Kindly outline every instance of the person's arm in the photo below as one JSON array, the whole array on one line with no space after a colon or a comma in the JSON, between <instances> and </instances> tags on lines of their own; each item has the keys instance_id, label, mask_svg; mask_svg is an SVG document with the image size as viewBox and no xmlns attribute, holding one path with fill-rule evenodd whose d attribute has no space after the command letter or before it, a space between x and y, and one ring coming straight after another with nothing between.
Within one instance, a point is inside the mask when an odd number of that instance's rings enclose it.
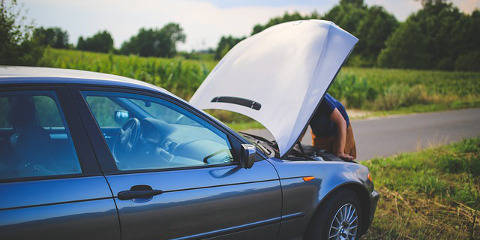
<instances>
[{"instance_id":1,"label":"person's arm","mask_svg":"<svg viewBox=\"0 0 480 240\"><path fill-rule=\"evenodd\" d=\"M336 107L331 114L330 119L336 124L337 128L337 136L338 136L336 140L337 141L336 145L335 143L336 149L334 149L334 154L338 156L339 157L344 158L349 160L353 160L353 157L345 153L346 138L347 132L347 124L345 120L340 112Z\"/></svg>"}]
</instances>

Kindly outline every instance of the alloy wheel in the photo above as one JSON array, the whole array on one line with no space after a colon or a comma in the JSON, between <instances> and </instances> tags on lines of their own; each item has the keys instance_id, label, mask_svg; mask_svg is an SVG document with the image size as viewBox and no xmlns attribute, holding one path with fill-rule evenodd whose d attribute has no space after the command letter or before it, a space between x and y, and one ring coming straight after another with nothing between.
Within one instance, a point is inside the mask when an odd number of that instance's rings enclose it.
<instances>
[{"instance_id":1,"label":"alloy wheel","mask_svg":"<svg viewBox=\"0 0 480 240\"><path fill-rule=\"evenodd\" d=\"M355 206L350 203L348 203L341 206L337 211L334 216L330 225L328 239L339 240L355 240L359 229L358 212Z\"/></svg>"}]
</instances>

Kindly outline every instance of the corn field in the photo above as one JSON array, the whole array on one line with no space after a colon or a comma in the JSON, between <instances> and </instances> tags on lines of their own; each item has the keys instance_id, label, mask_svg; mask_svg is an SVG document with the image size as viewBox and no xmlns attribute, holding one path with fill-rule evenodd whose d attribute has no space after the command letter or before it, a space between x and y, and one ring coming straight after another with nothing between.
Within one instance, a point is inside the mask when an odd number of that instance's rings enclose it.
<instances>
[{"instance_id":1,"label":"corn field","mask_svg":"<svg viewBox=\"0 0 480 240\"><path fill-rule=\"evenodd\" d=\"M344 67L339 74L329 91L331 95L339 99L351 108L370 110L393 110L414 105L443 104L452 105L455 109L456 105L477 106L480 102L480 73L386 69L358 68ZM132 78L143 81L162 87L183 98L188 100L217 63L216 61L187 60L182 58L167 59L163 58L147 58L135 56L127 56L86 52L73 50L64 50L47 48L39 64L39 66L85 70L113 74Z\"/></svg>"}]
</instances>

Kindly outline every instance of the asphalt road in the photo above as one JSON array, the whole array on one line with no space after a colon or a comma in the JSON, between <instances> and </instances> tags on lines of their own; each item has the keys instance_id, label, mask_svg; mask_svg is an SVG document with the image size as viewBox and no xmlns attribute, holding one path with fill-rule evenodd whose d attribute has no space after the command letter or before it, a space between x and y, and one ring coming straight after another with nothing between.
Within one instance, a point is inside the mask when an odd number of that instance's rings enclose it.
<instances>
[{"instance_id":1,"label":"asphalt road","mask_svg":"<svg viewBox=\"0 0 480 240\"><path fill-rule=\"evenodd\" d=\"M357 146L357 160L366 160L374 157L387 156L393 155L404 152L413 152L428 147L441 145L467 138L480 136L480 108L441 112L416 114L361 120L356 120L352 121L352 125ZM258 134L272 140L272 135L266 130L248 130L247 132ZM309 129L302 140L303 144L311 144L311 135Z\"/></svg>"}]
</instances>

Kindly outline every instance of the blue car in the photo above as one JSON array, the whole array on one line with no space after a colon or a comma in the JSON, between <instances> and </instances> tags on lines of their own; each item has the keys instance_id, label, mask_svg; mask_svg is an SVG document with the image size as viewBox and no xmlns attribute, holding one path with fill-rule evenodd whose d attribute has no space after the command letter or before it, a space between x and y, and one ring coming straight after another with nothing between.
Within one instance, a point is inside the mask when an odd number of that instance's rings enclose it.
<instances>
[{"instance_id":1,"label":"blue car","mask_svg":"<svg viewBox=\"0 0 480 240\"><path fill-rule=\"evenodd\" d=\"M27 67L0 67L0 239L97 239L101 240L182 239L357 239L366 232L373 218L379 196L374 187L368 170L365 166L352 162L345 162L330 154L297 147L299 142L287 140L297 138L302 133L298 132L290 137L278 136L275 142L255 135L237 133L206 113L163 89L140 81L112 75L82 71ZM209 101L214 104L255 111L266 110L271 103L232 96L219 95ZM200 102L204 98L197 92L194 99ZM275 126L265 124L275 132ZM204 84L216 83L211 79ZM209 86L202 86L203 92Z\"/></svg>"}]
</instances>

